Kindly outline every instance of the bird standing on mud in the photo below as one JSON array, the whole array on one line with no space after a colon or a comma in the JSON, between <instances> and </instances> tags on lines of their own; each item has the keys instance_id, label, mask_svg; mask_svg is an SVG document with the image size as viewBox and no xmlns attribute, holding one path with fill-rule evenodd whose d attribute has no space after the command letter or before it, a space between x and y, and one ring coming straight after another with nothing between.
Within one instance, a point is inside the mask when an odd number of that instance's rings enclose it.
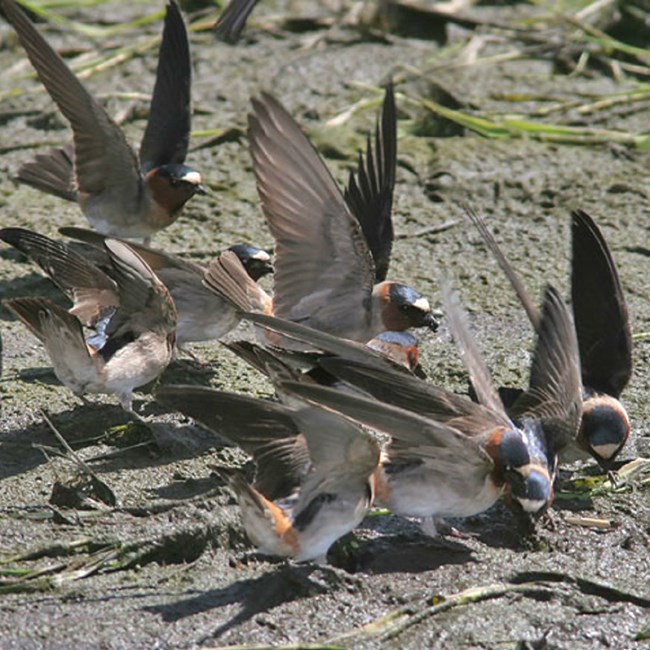
<instances>
[{"instance_id":1,"label":"bird standing on mud","mask_svg":"<svg viewBox=\"0 0 650 650\"><path fill-rule=\"evenodd\" d=\"M140 148L139 160L127 142L122 131L47 42L13 0L0 0L0 8L13 27L46 89L70 124L73 132L73 147L54 150L23 166L18 173L18 180L63 198L79 202L82 211L93 228L104 234L149 241L153 234L175 221L185 203L196 193L204 192L199 173L183 164L187 153L191 118L190 94L191 80L191 63L187 32L179 9L173 0L168 4L149 119Z\"/></svg>"},{"instance_id":2,"label":"bird standing on mud","mask_svg":"<svg viewBox=\"0 0 650 650\"><path fill-rule=\"evenodd\" d=\"M205 280L206 285L223 294L243 311L260 311L356 341L366 342L385 330L399 331L424 326L436 331L437 324L428 301L415 290L403 284L386 280L393 236L391 213L396 160L396 118L392 85L388 86L376 135L374 156L369 139L366 167L361 156L357 179L353 176L345 196L340 190L321 158L295 121L274 97L266 93L253 100L253 113L249 115L249 142L262 208L275 241L274 295L272 299L247 279L234 256L224 257L209 267Z\"/></svg>"},{"instance_id":3,"label":"bird standing on mud","mask_svg":"<svg viewBox=\"0 0 650 650\"><path fill-rule=\"evenodd\" d=\"M168 291L140 256L124 243L109 239L104 243L113 268L111 278L59 243L53 242L43 251L40 263L54 270L49 274L74 302L69 312L46 298L18 298L3 301L3 305L16 315L44 345L52 362L56 377L77 395L88 393L117 394L124 410L132 411L132 392L136 388L150 382L160 375L171 360L175 337L176 311ZM82 325L94 328L95 334L85 338Z\"/></svg>"},{"instance_id":4,"label":"bird standing on mud","mask_svg":"<svg viewBox=\"0 0 650 650\"><path fill-rule=\"evenodd\" d=\"M263 553L325 563L327 551L335 541L355 528L364 518L373 502L373 476L378 466L380 454L378 443L358 426L336 414L310 406L295 409L255 398L190 386L166 386L157 393L157 400L195 419L252 455L256 464L255 483L251 486L239 470L221 467L216 470L226 479L238 498L245 530L252 541Z\"/></svg>"},{"instance_id":5,"label":"bird standing on mud","mask_svg":"<svg viewBox=\"0 0 650 650\"><path fill-rule=\"evenodd\" d=\"M582 423L574 439L569 441L572 449L589 453L604 469L609 470L613 461L625 445L630 433L629 417L619 397L632 375L632 336L628 310L616 266L604 237L592 217L582 210L571 212L572 254L571 295L575 327L577 334L583 389L583 410ZM539 331L540 321L539 311L528 295L519 277L481 218L468 208L468 214L514 288L533 326ZM516 400L512 407L515 414L520 407Z\"/></svg>"}]
</instances>

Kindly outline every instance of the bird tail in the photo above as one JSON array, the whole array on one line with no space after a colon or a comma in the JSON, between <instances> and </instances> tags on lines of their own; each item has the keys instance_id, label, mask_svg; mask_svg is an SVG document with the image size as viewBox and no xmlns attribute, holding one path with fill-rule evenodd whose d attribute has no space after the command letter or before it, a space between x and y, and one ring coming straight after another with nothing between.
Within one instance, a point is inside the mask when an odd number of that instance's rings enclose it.
<instances>
[{"instance_id":1,"label":"bird tail","mask_svg":"<svg viewBox=\"0 0 650 650\"><path fill-rule=\"evenodd\" d=\"M74 181L74 173L71 147L53 148L46 153L37 155L35 159L22 165L17 173L16 180L42 191L69 201L77 201L78 195Z\"/></svg>"},{"instance_id":2,"label":"bird tail","mask_svg":"<svg viewBox=\"0 0 650 650\"><path fill-rule=\"evenodd\" d=\"M235 493L241 510L244 527L249 538L262 552L282 556L293 556L298 552L298 543L289 518L281 508L265 497L252 486L248 482L240 471L233 468L219 466L213 468L218 474L224 478Z\"/></svg>"},{"instance_id":3,"label":"bird tail","mask_svg":"<svg viewBox=\"0 0 650 650\"><path fill-rule=\"evenodd\" d=\"M81 323L76 317L46 298L19 298L3 301L3 305L17 316L44 345L51 359L55 373L63 384L74 390L79 387L94 383L97 373L93 359L84 339Z\"/></svg>"}]
</instances>

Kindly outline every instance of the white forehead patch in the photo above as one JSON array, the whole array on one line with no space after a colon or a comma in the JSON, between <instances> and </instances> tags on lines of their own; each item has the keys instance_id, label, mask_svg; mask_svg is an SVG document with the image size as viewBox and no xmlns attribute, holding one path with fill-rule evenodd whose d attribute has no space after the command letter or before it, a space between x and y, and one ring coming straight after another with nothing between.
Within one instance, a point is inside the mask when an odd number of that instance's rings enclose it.
<instances>
[{"instance_id":1,"label":"white forehead patch","mask_svg":"<svg viewBox=\"0 0 650 650\"><path fill-rule=\"evenodd\" d=\"M270 256L266 251L260 250L256 253L256 254L252 256L252 259L255 259L261 261L265 261L265 262L270 260Z\"/></svg>"},{"instance_id":2,"label":"white forehead patch","mask_svg":"<svg viewBox=\"0 0 650 650\"><path fill-rule=\"evenodd\" d=\"M594 452L598 454L600 458L609 459L613 457L615 453L619 450L621 444L612 443L610 444L595 445L592 447Z\"/></svg>"},{"instance_id":3,"label":"white forehead patch","mask_svg":"<svg viewBox=\"0 0 650 650\"><path fill-rule=\"evenodd\" d=\"M191 183L196 185L201 184L202 181L200 173L194 170L187 172L187 173L181 177L181 180Z\"/></svg>"},{"instance_id":4,"label":"white forehead patch","mask_svg":"<svg viewBox=\"0 0 650 650\"><path fill-rule=\"evenodd\" d=\"M413 306L423 312L430 312L431 310L430 305L427 299L423 297L421 297L413 303Z\"/></svg>"},{"instance_id":5,"label":"white forehead patch","mask_svg":"<svg viewBox=\"0 0 650 650\"><path fill-rule=\"evenodd\" d=\"M521 506L524 511L530 513L536 513L547 503L542 500L536 500L521 498L516 498L516 500Z\"/></svg>"}]
</instances>

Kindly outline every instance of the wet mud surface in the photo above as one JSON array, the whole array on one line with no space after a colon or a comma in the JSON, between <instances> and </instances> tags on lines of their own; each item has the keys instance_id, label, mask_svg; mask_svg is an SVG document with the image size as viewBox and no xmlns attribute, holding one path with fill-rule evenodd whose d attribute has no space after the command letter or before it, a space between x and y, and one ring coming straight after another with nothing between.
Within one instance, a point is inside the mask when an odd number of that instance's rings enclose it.
<instances>
[{"instance_id":1,"label":"wet mud surface","mask_svg":"<svg viewBox=\"0 0 650 650\"><path fill-rule=\"evenodd\" d=\"M369 648L636 648L650 635L650 500L647 483L609 491L591 461L566 467L551 518L540 522L535 538L523 540L510 513L501 503L477 517L451 522L462 536L429 539L416 523L376 511L330 551L330 566L286 563L254 554L242 530L233 496L211 470L213 464L246 461L242 454L180 416L166 413L147 390L135 394L136 409L154 418L150 430L123 427L130 420L112 398L92 396L87 406L58 384L41 344L2 310L3 368L0 384L0 648L210 648L234 645ZM527 381L532 331L511 290L461 211L462 200L484 212L493 231L535 296L549 281L568 294L570 209L580 207L596 217L617 261L636 333L650 332L650 153L615 143L581 146L523 138L487 139L424 110L413 98L424 97L456 109L498 114L526 112L572 101L581 104L630 89L638 80L631 74L617 80L596 58L572 74L561 46L537 49L539 56L498 57L528 43L484 25L430 27L433 38L336 25L329 32L324 24L339 16L331 6L300 3L260 6L242 43L235 48L216 43L208 30L193 31L195 131L222 130L194 137L188 163L202 171L212 193L195 198L176 223L155 238L156 244L205 263L229 244L247 240L269 248L273 244L260 212L244 135L249 97L263 89L272 90L307 129L342 184L373 124L381 96L375 88L392 74L398 82L399 131L394 244L391 275L416 287L438 305L438 278L448 275L459 291L491 370L499 384L520 385ZM25 226L55 237L58 226L86 224L76 206L13 184L10 175L38 150L68 141L67 127L34 77L9 27L0 21L0 224ZM156 47L89 76L85 83L123 120L127 135L136 143L143 132L156 63ZM191 348L208 368L174 362L159 383L193 383L269 397L273 388L216 343ZM650 455L650 340L640 335L634 347L635 375L624 396L634 428L620 464ZM466 391L466 377L443 320L439 333L420 335L421 358L431 380L458 391ZM41 416L43 411L117 498L117 506L106 505L91 494L73 508L61 489L77 472ZM650 100L593 112L565 111L556 122L639 134L650 125ZM4 298L26 295L58 296L55 288L14 251L3 247L0 251L0 295ZM138 29L99 38L46 26L47 38L74 57L158 35L161 22L156 21ZM128 20L160 10L161 2L116 3L59 11L78 22ZM518 26L551 10L520 5L467 9L480 21ZM348 119L325 125L361 100L366 101ZM214 11L192 17L194 26L215 16ZM470 46L485 63L468 58Z\"/></svg>"}]
</instances>

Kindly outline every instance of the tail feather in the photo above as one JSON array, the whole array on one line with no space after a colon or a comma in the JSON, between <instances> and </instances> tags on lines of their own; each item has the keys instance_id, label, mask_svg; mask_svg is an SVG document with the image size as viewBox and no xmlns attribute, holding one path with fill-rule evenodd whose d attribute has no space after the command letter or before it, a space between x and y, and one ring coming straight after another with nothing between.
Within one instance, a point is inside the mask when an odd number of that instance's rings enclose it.
<instances>
[{"instance_id":1,"label":"tail feather","mask_svg":"<svg viewBox=\"0 0 650 650\"><path fill-rule=\"evenodd\" d=\"M22 165L17 174L16 180L42 191L69 201L77 201L78 193L75 186L72 153L72 146L63 148L53 148L46 153L37 155L35 159Z\"/></svg>"},{"instance_id":2,"label":"tail feather","mask_svg":"<svg viewBox=\"0 0 650 650\"><path fill-rule=\"evenodd\" d=\"M216 472L226 480L231 488L236 494L241 511L245 530L250 539L262 552L282 556L292 556L298 553L298 541L288 516L281 508L265 497L252 486L248 482L239 470L219 466L214 468Z\"/></svg>"},{"instance_id":3,"label":"tail feather","mask_svg":"<svg viewBox=\"0 0 650 650\"><path fill-rule=\"evenodd\" d=\"M3 301L4 306L14 313L43 343L51 359L55 373L61 382L76 393L83 393L95 386L97 379L97 368L84 339L81 323L64 309L46 298L20 298Z\"/></svg>"}]
</instances>

